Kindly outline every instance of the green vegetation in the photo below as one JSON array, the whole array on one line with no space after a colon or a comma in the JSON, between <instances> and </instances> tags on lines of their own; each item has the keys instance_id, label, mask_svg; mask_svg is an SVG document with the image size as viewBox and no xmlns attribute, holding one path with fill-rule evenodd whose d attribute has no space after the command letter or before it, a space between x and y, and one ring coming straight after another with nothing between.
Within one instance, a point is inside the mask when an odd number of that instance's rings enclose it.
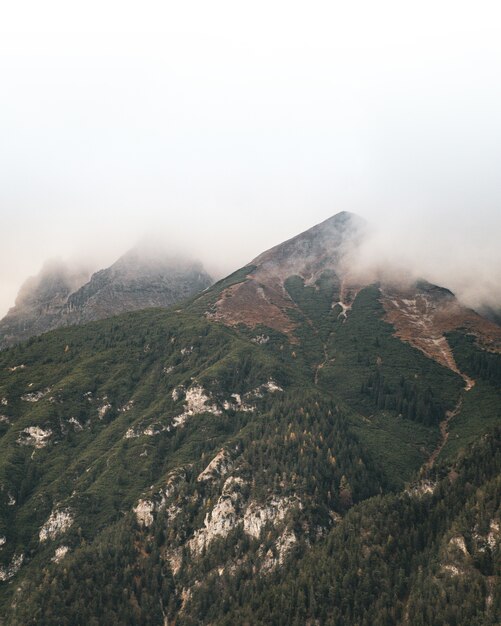
<instances>
[{"instance_id":1,"label":"green vegetation","mask_svg":"<svg viewBox=\"0 0 501 626\"><path fill-rule=\"evenodd\" d=\"M460 368L477 381L475 387L465 394L462 379L394 336L393 327L385 323L376 285L360 291L346 319L337 304L340 286L335 276L326 272L314 286L295 276L286 281L286 289L297 306L295 338L263 327L230 329L198 315L225 287L243 280L253 268L248 266L179 311L149 310L50 333L0 353L0 538L0 571L6 571L20 554L25 559L11 583L0 582L0 625L162 624L166 619L181 626L200 624L292 624L451 626L499 624L499 540L481 542L499 518L501 455L499 361L460 332L448 337ZM431 474L421 469L440 441L439 423L462 396L461 412L449 423L449 441ZM64 511L71 515L70 524L42 541L39 534L53 514ZM218 532L196 544L210 525L219 505ZM147 502L148 524L132 512L140 500ZM460 547L450 539L463 536L467 554ZM69 548L56 563L56 548Z\"/></svg>"},{"instance_id":2,"label":"green vegetation","mask_svg":"<svg viewBox=\"0 0 501 626\"><path fill-rule=\"evenodd\" d=\"M460 412L449 425L449 438L443 454L449 458L453 458L459 451L468 447L489 429L501 423L501 356L484 351L477 345L474 337L458 333L450 333L448 339L459 367L475 381L474 387L464 394Z\"/></svg>"},{"instance_id":3,"label":"green vegetation","mask_svg":"<svg viewBox=\"0 0 501 626\"><path fill-rule=\"evenodd\" d=\"M363 412L372 412L385 409L429 425L438 422L444 410L453 408L463 383L459 376L426 357L419 351L395 337L393 327L382 320L384 312L378 298L380 293L376 287L367 287L359 293L345 322L341 322L330 336L327 348L329 359L320 374L320 381L332 391ZM406 409L403 403L414 404L414 410Z\"/></svg>"},{"instance_id":4,"label":"green vegetation","mask_svg":"<svg viewBox=\"0 0 501 626\"><path fill-rule=\"evenodd\" d=\"M501 620L500 569L498 552L490 549L486 540L490 519L499 518L501 502L501 429L497 430L474 449L468 457L460 460L448 474L442 469L436 477L437 483L433 493L419 497L406 494L373 498L352 509L340 524L301 559L290 561L286 571L280 571L271 580L257 577L242 587L225 580L224 594L219 583L213 582L211 614L221 616L217 624L265 624L282 625L316 623L337 625L356 624L363 626L409 624L413 626L446 626L452 624L459 626L493 626ZM189 604L195 610L182 624L195 624L200 614L196 599ZM466 540L466 554L458 547L457 538Z\"/></svg>"},{"instance_id":5,"label":"green vegetation","mask_svg":"<svg viewBox=\"0 0 501 626\"><path fill-rule=\"evenodd\" d=\"M415 423L407 419L389 412L381 411L370 419L355 414L352 418L352 429L373 459L384 472L389 486L393 489L401 489L403 484L410 481L415 473L424 463L438 443L440 438L436 430Z\"/></svg>"}]
</instances>

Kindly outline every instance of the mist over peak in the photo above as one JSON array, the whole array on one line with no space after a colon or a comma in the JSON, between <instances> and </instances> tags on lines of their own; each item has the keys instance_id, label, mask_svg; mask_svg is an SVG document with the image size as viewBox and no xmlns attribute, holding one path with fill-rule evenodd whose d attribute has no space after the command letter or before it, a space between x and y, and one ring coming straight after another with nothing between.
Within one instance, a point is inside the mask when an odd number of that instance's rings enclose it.
<instances>
[{"instance_id":1,"label":"mist over peak","mask_svg":"<svg viewBox=\"0 0 501 626\"><path fill-rule=\"evenodd\" d=\"M484 227L481 223L466 219L446 220L438 216L433 220L404 219L396 220L381 219L372 221L366 227L360 244L356 250L349 251L344 260L351 275L365 281L383 280L405 284L421 280L425 280L448 288L466 305L480 310L483 306L498 307L501 303L501 253L492 236L492 232L479 237Z\"/></svg>"},{"instance_id":2,"label":"mist over peak","mask_svg":"<svg viewBox=\"0 0 501 626\"><path fill-rule=\"evenodd\" d=\"M15 251L9 251L9 238L0 252L5 257L0 267L3 288L0 298L4 313L12 305L26 276L37 274L48 253L67 259L50 261L45 269L51 273L65 270L60 265L76 269L77 281L83 284L93 271L135 259L142 264L177 263L189 265L199 259L210 275L219 280L249 262L265 258L272 250L281 249L292 268L294 256L285 252L299 245L306 255L308 246L320 247L327 256L336 248L336 265L341 272L360 282L372 282L385 279L406 284L420 278L450 288L466 305L480 309L485 306L498 310L501 305L501 251L497 236L501 229L501 212L446 210L436 207L411 210L379 207L375 201L373 208L368 205L335 213L329 209L310 211L291 209L270 210L266 215L236 214L222 216L193 213L171 212L158 221L146 215L141 221L129 222L127 234L103 220L95 235L84 236L88 225L78 220L64 227L65 236L56 239L42 232L35 240L22 240ZM183 227L179 222L181 216L187 219Z\"/></svg>"},{"instance_id":3,"label":"mist over peak","mask_svg":"<svg viewBox=\"0 0 501 626\"><path fill-rule=\"evenodd\" d=\"M330 268L338 271L348 250L357 250L366 227L366 221L352 212L343 211L332 216L320 223L264 252L253 260L251 264L260 266L263 271L284 277L294 274L302 275L307 280L311 280L320 271Z\"/></svg>"},{"instance_id":4,"label":"mist over peak","mask_svg":"<svg viewBox=\"0 0 501 626\"><path fill-rule=\"evenodd\" d=\"M27 278L21 286L15 302L15 306L23 306L33 302L33 301L53 298L56 295L64 297L85 283L89 278L91 273L89 269L81 264L77 263L69 263L58 257L54 257L44 262L38 274Z\"/></svg>"},{"instance_id":5,"label":"mist over peak","mask_svg":"<svg viewBox=\"0 0 501 626\"><path fill-rule=\"evenodd\" d=\"M15 305L0 322L0 348L14 344L24 339L59 327L92 321L131 311L154 307L169 307L210 286L213 281L200 262L178 257L169 252L140 244L126 252L110 266L90 274L88 270L76 271L73 263L66 263L60 259L52 259L44 263L39 274L25 281L19 292Z\"/></svg>"}]
</instances>

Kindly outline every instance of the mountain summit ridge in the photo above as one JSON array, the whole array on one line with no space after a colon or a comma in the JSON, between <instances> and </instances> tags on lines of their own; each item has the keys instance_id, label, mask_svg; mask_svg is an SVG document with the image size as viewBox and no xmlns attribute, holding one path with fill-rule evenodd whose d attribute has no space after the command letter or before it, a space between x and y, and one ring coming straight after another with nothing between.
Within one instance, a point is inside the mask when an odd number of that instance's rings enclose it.
<instances>
[{"instance_id":1,"label":"mountain summit ridge","mask_svg":"<svg viewBox=\"0 0 501 626\"><path fill-rule=\"evenodd\" d=\"M84 270L72 270L70 266L58 260L45 263L39 274L25 281L20 290L15 304L0 322L0 349L28 338L60 327L92 321L129 311L152 307L169 307L210 286L213 282L200 262L156 251L149 251L142 245L128 251L109 267L92 273Z\"/></svg>"},{"instance_id":2,"label":"mountain summit ridge","mask_svg":"<svg viewBox=\"0 0 501 626\"><path fill-rule=\"evenodd\" d=\"M303 282L301 289L313 288L318 289L321 282L327 280L331 283L331 308L339 307L341 316L346 317L360 291L370 285L377 284L380 302L384 310L384 319L394 326L396 335L445 367L458 372L447 342L446 334L460 328L466 328L485 347L497 351L501 350L501 328L497 325L459 302L449 290L403 274L399 268L365 272L357 269L357 257L369 232L369 224L356 214L343 211L258 255L247 267L240 270L241 279L216 292L217 298L210 300L210 294L201 296L200 301L208 303L206 314L208 318L232 326L243 325L251 328L267 326L294 338L297 327L297 317L305 314L301 303L293 293L291 281L298 279Z\"/></svg>"}]
</instances>

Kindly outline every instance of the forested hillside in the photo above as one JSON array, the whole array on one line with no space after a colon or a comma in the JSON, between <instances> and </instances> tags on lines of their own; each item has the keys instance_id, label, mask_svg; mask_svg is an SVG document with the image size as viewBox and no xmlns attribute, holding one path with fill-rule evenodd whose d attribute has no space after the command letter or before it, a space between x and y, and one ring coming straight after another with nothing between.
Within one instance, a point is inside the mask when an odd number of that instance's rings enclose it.
<instances>
[{"instance_id":1,"label":"forested hillside","mask_svg":"<svg viewBox=\"0 0 501 626\"><path fill-rule=\"evenodd\" d=\"M451 293L423 283L414 287L414 299L392 294L393 309L406 319L388 318L388 288L378 283L356 287L349 297L338 274L330 267L311 280L294 273L284 279L280 324L268 325L259 308L251 321L229 318L236 287L245 296L244 282L256 280L257 266L252 264L176 310L151 309L51 332L0 353L0 624L21 625L277 624L492 626L501 622L500 559L501 369L495 330L474 313L458 308ZM439 335L423 345L423 336L409 334L420 310ZM454 321L443 322L444 311L454 311Z\"/></svg>"}]
</instances>

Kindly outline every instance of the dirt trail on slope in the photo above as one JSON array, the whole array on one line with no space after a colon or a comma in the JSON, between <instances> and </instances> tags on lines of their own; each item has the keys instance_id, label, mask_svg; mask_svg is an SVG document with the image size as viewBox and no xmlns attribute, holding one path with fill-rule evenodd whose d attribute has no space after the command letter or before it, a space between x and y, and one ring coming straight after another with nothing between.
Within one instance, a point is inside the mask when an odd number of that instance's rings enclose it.
<instances>
[{"instance_id":1,"label":"dirt trail on slope","mask_svg":"<svg viewBox=\"0 0 501 626\"><path fill-rule=\"evenodd\" d=\"M323 348L324 352L324 360L317 365L315 369L314 384L318 386L318 380L320 371L331 359L329 357L327 350L327 344L324 344Z\"/></svg>"},{"instance_id":2,"label":"dirt trail on slope","mask_svg":"<svg viewBox=\"0 0 501 626\"><path fill-rule=\"evenodd\" d=\"M461 396L456 405L452 411L447 411L445 419L440 422L440 428L441 440L440 442L422 468L428 470L432 469L438 457L447 443L449 436L449 429L448 431L449 424L461 411L463 403L463 397Z\"/></svg>"}]
</instances>

